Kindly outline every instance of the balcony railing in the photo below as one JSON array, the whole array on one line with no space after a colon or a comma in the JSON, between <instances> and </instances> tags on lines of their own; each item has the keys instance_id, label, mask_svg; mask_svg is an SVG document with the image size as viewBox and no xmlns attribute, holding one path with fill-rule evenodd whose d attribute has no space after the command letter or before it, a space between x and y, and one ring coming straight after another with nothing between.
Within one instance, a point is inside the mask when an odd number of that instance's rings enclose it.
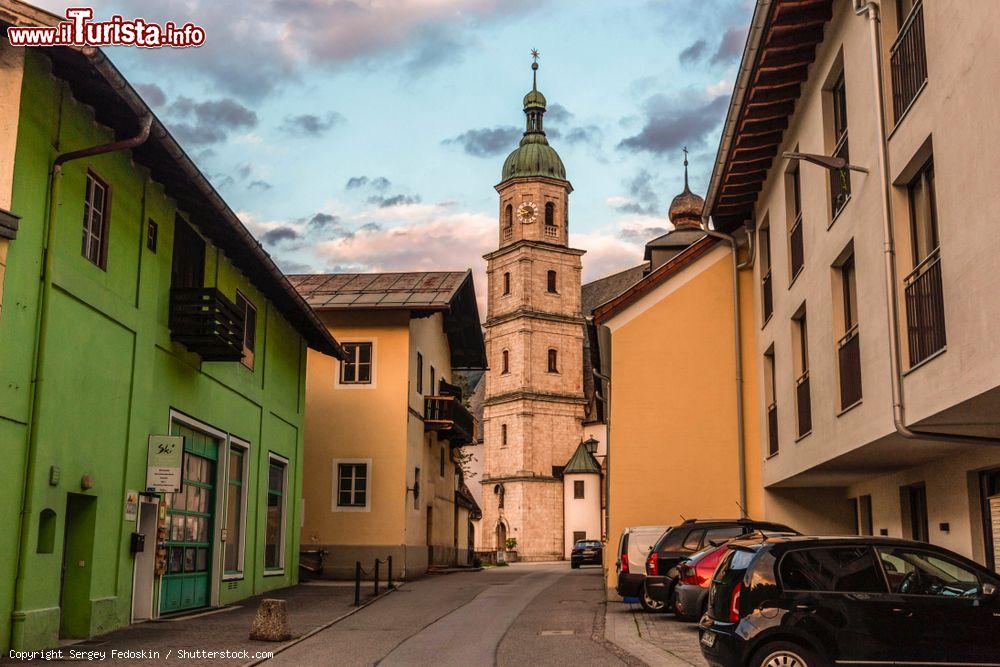
<instances>
[{"instance_id":1,"label":"balcony railing","mask_svg":"<svg viewBox=\"0 0 1000 667\"><path fill-rule=\"evenodd\" d=\"M778 453L779 449L778 428L778 419L776 403L771 403L767 409L768 445L768 455L772 456Z\"/></svg>"},{"instance_id":2,"label":"balcony railing","mask_svg":"<svg viewBox=\"0 0 1000 667\"><path fill-rule=\"evenodd\" d=\"M544 227L544 236L547 238L558 238L559 232L559 228L554 225L550 225L546 224Z\"/></svg>"},{"instance_id":3,"label":"balcony railing","mask_svg":"<svg viewBox=\"0 0 1000 667\"><path fill-rule=\"evenodd\" d=\"M804 262L803 233L802 217L800 213L796 218L790 234L791 279L794 280L803 266Z\"/></svg>"},{"instance_id":4,"label":"balcony railing","mask_svg":"<svg viewBox=\"0 0 1000 667\"><path fill-rule=\"evenodd\" d=\"M809 433L812 429L811 416L811 401L808 370L800 376L796 382L796 395L798 426L798 436L802 437Z\"/></svg>"},{"instance_id":5,"label":"balcony railing","mask_svg":"<svg viewBox=\"0 0 1000 667\"><path fill-rule=\"evenodd\" d=\"M243 356L244 317L242 311L216 288L175 288L170 291L169 325L172 340L182 343L191 351L201 356L204 361L240 361Z\"/></svg>"},{"instance_id":6,"label":"balcony railing","mask_svg":"<svg viewBox=\"0 0 1000 667\"><path fill-rule=\"evenodd\" d=\"M857 403L862 397L860 350L858 328L856 324L838 341L838 348L840 383L840 395L841 409L843 410Z\"/></svg>"},{"instance_id":7,"label":"balcony railing","mask_svg":"<svg viewBox=\"0 0 1000 667\"><path fill-rule=\"evenodd\" d=\"M763 314L763 321L767 322L772 315L773 311L772 280L770 267L762 278L761 283Z\"/></svg>"},{"instance_id":8,"label":"balcony railing","mask_svg":"<svg viewBox=\"0 0 1000 667\"><path fill-rule=\"evenodd\" d=\"M513 226L509 226L502 229L502 237L504 241L510 240L513 235Z\"/></svg>"},{"instance_id":9,"label":"balcony railing","mask_svg":"<svg viewBox=\"0 0 1000 667\"><path fill-rule=\"evenodd\" d=\"M917 2L902 27L896 40L890 50L890 57L894 119L898 122L917 95L927 78L927 64L925 46L922 2Z\"/></svg>"},{"instance_id":10,"label":"balcony railing","mask_svg":"<svg viewBox=\"0 0 1000 667\"><path fill-rule=\"evenodd\" d=\"M946 334L941 267L939 250L936 249L915 268L904 280L910 367L915 366L944 348L946 344Z\"/></svg>"},{"instance_id":11,"label":"balcony railing","mask_svg":"<svg viewBox=\"0 0 1000 667\"><path fill-rule=\"evenodd\" d=\"M428 396L424 398L424 417L425 431L437 431L440 437L448 440L452 445L459 446L473 442L475 437L474 419L471 413L463 404L460 396L448 395Z\"/></svg>"}]
</instances>

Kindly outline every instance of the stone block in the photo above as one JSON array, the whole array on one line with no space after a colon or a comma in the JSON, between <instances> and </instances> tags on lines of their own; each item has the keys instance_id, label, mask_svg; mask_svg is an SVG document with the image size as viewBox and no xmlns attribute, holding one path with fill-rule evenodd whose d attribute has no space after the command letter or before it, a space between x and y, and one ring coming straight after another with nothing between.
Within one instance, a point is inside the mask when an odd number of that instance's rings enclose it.
<instances>
[{"instance_id":1,"label":"stone block","mask_svg":"<svg viewBox=\"0 0 1000 667\"><path fill-rule=\"evenodd\" d=\"M264 598L260 603L249 633L249 639L253 640L279 642L288 640L292 637L288 620L285 600Z\"/></svg>"}]
</instances>

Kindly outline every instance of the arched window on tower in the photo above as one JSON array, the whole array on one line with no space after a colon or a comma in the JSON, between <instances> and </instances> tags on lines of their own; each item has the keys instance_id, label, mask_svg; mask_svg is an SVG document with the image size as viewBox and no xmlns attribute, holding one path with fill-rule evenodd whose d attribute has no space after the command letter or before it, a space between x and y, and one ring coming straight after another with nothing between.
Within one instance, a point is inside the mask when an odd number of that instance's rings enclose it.
<instances>
[{"instance_id":1,"label":"arched window on tower","mask_svg":"<svg viewBox=\"0 0 1000 667\"><path fill-rule=\"evenodd\" d=\"M512 238L513 232L513 209L511 204L508 204L505 209L504 213L502 234L503 240L508 240Z\"/></svg>"},{"instance_id":2,"label":"arched window on tower","mask_svg":"<svg viewBox=\"0 0 1000 667\"><path fill-rule=\"evenodd\" d=\"M500 436L501 443L501 447L506 447L508 440L508 433L506 424L501 424L501 438Z\"/></svg>"},{"instance_id":3,"label":"arched window on tower","mask_svg":"<svg viewBox=\"0 0 1000 667\"><path fill-rule=\"evenodd\" d=\"M548 351L548 373L558 373L558 354L556 349L550 348Z\"/></svg>"},{"instance_id":4,"label":"arched window on tower","mask_svg":"<svg viewBox=\"0 0 1000 667\"><path fill-rule=\"evenodd\" d=\"M547 291L550 293L557 293L557 272L554 270L547 270Z\"/></svg>"},{"instance_id":5,"label":"arched window on tower","mask_svg":"<svg viewBox=\"0 0 1000 667\"><path fill-rule=\"evenodd\" d=\"M501 374L505 374L509 373L509 350L503 350L502 353Z\"/></svg>"},{"instance_id":6,"label":"arched window on tower","mask_svg":"<svg viewBox=\"0 0 1000 667\"><path fill-rule=\"evenodd\" d=\"M548 202L545 206L545 224L549 226L555 226L555 208L554 203Z\"/></svg>"},{"instance_id":7,"label":"arched window on tower","mask_svg":"<svg viewBox=\"0 0 1000 667\"><path fill-rule=\"evenodd\" d=\"M509 272L504 272L502 282L503 295L509 295L511 288L511 278Z\"/></svg>"}]
</instances>

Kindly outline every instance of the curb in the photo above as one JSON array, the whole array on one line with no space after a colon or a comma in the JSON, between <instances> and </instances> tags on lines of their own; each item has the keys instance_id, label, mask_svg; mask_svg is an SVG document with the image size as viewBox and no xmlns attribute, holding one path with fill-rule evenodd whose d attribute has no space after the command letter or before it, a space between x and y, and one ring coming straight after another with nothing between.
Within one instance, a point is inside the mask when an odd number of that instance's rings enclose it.
<instances>
[{"instance_id":1,"label":"curb","mask_svg":"<svg viewBox=\"0 0 1000 667\"><path fill-rule=\"evenodd\" d=\"M273 651L271 658L263 658L255 660L242 664L241 667L254 667L267 661L288 649L311 637L362 610L396 590L402 587L404 583L401 583L372 598L350 611L343 614L324 624L314 628L301 636L282 644Z\"/></svg>"}]
</instances>

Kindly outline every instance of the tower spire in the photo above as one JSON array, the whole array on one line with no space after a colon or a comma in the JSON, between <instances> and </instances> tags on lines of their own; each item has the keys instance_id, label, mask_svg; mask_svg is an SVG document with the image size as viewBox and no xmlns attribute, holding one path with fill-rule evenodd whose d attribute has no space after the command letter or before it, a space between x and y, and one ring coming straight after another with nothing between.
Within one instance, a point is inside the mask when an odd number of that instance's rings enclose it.
<instances>
[{"instance_id":1,"label":"tower spire","mask_svg":"<svg viewBox=\"0 0 1000 667\"><path fill-rule=\"evenodd\" d=\"M533 60L532 64L533 76L533 85L532 90L537 92L537 80L538 60L540 56L540 52L537 49L533 48L531 50L531 55Z\"/></svg>"},{"instance_id":2,"label":"tower spire","mask_svg":"<svg viewBox=\"0 0 1000 667\"><path fill-rule=\"evenodd\" d=\"M689 187L688 174L688 150L686 146L683 148L684 158L684 169L685 187L685 191L690 191Z\"/></svg>"}]
</instances>

